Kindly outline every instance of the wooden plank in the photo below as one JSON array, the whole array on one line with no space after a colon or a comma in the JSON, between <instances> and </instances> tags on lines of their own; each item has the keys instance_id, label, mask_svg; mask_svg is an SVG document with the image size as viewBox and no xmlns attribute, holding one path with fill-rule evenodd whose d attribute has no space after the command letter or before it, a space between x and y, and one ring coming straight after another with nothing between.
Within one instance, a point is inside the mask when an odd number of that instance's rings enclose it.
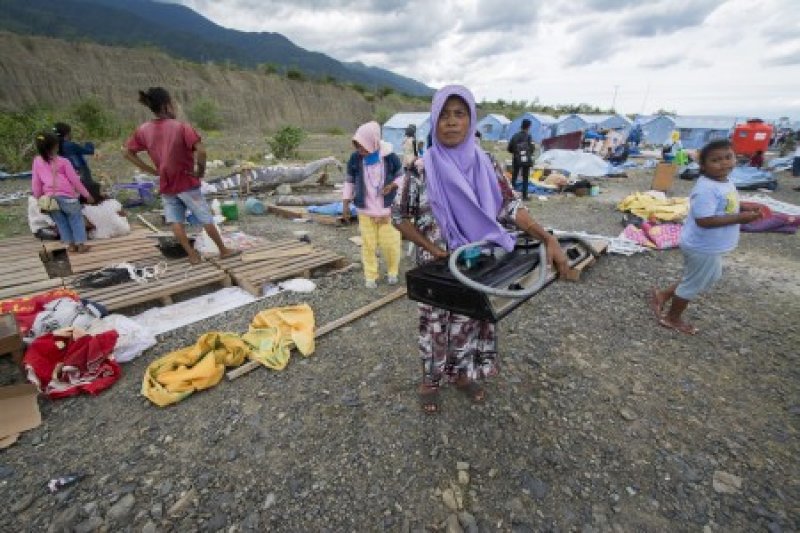
<instances>
[{"instance_id":1,"label":"wooden plank","mask_svg":"<svg viewBox=\"0 0 800 533\"><path fill-rule=\"evenodd\" d=\"M204 286L218 283L224 285L230 281L228 276L217 268L204 273L185 278L177 278L166 281L161 280L144 284L128 283L98 290L83 290L78 293L83 297L96 300L104 305L110 310L116 310L138 304L150 302L155 300L163 302L171 302L174 296L183 292L196 289ZM116 293L110 293L105 289L116 289Z\"/></svg>"},{"instance_id":2,"label":"wooden plank","mask_svg":"<svg viewBox=\"0 0 800 533\"><path fill-rule=\"evenodd\" d=\"M63 282L61 278L55 278L41 281L12 287L0 288L0 300L7 300L34 295L55 288L60 288L63 286Z\"/></svg>"},{"instance_id":3,"label":"wooden plank","mask_svg":"<svg viewBox=\"0 0 800 533\"><path fill-rule=\"evenodd\" d=\"M266 259L271 259L293 257L307 255L313 253L313 248L309 245L293 249L277 250L263 250L243 253L240 259L242 263L249 263Z\"/></svg>"},{"instance_id":4,"label":"wooden plank","mask_svg":"<svg viewBox=\"0 0 800 533\"><path fill-rule=\"evenodd\" d=\"M267 211L277 216L290 219L303 218L307 218L307 213L306 209L297 207L280 206L272 205L267 205Z\"/></svg>"}]
</instances>

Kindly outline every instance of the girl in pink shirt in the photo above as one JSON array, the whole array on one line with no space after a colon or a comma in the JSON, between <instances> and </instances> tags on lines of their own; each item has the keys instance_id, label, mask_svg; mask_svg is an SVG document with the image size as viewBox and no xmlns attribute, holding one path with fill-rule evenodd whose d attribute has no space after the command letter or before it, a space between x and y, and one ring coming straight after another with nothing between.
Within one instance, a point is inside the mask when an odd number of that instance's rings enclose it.
<instances>
[{"instance_id":1,"label":"girl in pink shirt","mask_svg":"<svg viewBox=\"0 0 800 533\"><path fill-rule=\"evenodd\" d=\"M60 209L48 213L55 222L59 232L61 242L67 245L70 251L80 253L88 252L91 248L85 244L87 237L79 197L83 195L90 203L94 203L94 199L82 183L69 161L57 155L59 143L57 135L46 132L37 135L35 142L38 153L33 162L32 173L32 191L35 198L46 195L55 197Z\"/></svg>"},{"instance_id":2,"label":"girl in pink shirt","mask_svg":"<svg viewBox=\"0 0 800 533\"><path fill-rule=\"evenodd\" d=\"M362 243L361 249L366 288L373 288L377 287L378 273L377 249L380 248L387 267L387 283L397 284L401 249L401 235L390 222L391 207L403 174L403 169L399 157L391 152L391 148L381 144L380 124L373 121L359 127L352 139L356 151L352 153L347 166L347 173L343 194L343 216L347 221L350 215L349 204L353 202L357 210Z\"/></svg>"}]
</instances>

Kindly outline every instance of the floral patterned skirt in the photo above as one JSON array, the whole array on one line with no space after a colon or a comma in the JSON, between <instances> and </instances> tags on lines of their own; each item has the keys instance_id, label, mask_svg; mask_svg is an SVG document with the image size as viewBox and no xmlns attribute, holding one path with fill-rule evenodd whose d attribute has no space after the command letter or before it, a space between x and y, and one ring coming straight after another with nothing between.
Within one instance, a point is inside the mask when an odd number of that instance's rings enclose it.
<instances>
[{"instance_id":1,"label":"floral patterned skirt","mask_svg":"<svg viewBox=\"0 0 800 533\"><path fill-rule=\"evenodd\" d=\"M423 366L423 383L427 385L439 385L443 378L450 382L454 381L461 375L465 375L473 381L498 374L497 357L496 325L490 322L478 320L425 304L419 304L419 348Z\"/></svg>"}]
</instances>

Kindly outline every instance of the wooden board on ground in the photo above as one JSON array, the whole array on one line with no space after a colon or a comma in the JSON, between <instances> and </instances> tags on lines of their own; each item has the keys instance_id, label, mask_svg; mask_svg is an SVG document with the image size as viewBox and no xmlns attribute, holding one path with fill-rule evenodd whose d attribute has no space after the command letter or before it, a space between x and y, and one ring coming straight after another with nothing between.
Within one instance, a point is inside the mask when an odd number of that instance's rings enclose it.
<instances>
[{"instance_id":1,"label":"wooden board on ground","mask_svg":"<svg viewBox=\"0 0 800 533\"><path fill-rule=\"evenodd\" d=\"M307 212L305 208L301 207L268 205L267 210L268 212L281 217L290 219L307 218Z\"/></svg>"},{"instance_id":2,"label":"wooden board on ground","mask_svg":"<svg viewBox=\"0 0 800 533\"><path fill-rule=\"evenodd\" d=\"M49 290L64 287L62 278L53 278L19 285L0 287L0 301L32 296Z\"/></svg>"},{"instance_id":3,"label":"wooden board on ground","mask_svg":"<svg viewBox=\"0 0 800 533\"><path fill-rule=\"evenodd\" d=\"M151 280L145 283L137 283L133 281L102 288L76 288L75 281L82 276L72 276L66 279L67 286L77 291L81 297L96 301L106 306L109 310L113 311L139 304L157 301L165 306L171 304L174 296L180 293L209 285L221 285L226 287L231 285L230 276L211 262L203 262L198 265L190 265L187 260L166 261L161 258L150 258L138 262L136 266L151 266L161 263L166 264L166 272L157 279Z\"/></svg>"},{"instance_id":4,"label":"wooden board on ground","mask_svg":"<svg viewBox=\"0 0 800 533\"><path fill-rule=\"evenodd\" d=\"M224 259L213 258L213 262L230 275L235 283L255 296L261 296L263 284L295 277L310 277L314 270L343 268L349 261L343 257L322 248L295 240L288 239L261 244L243 255ZM244 261L250 255L260 258L253 261Z\"/></svg>"},{"instance_id":5,"label":"wooden board on ground","mask_svg":"<svg viewBox=\"0 0 800 533\"><path fill-rule=\"evenodd\" d=\"M340 226L347 225L354 222L356 220L355 217L351 217L350 222L346 221L342 216L330 215L325 215L314 213L307 213L306 217L315 222L327 225Z\"/></svg>"},{"instance_id":6,"label":"wooden board on ground","mask_svg":"<svg viewBox=\"0 0 800 533\"><path fill-rule=\"evenodd\" d=\"M0 241L0 299L8 299L32 295L51 288L60 287L62 284L60 279L51 280L41 257L45 251L42 242L30 236L17 237Z\"/></svg>"},{"instance_id":7,"label":"wooden board on ground","mask_svg":"<svg viewBox=\"0 0 800 533\"><path fill-rule=\"evenodd\" d=\"M316 328L314 333L315 339L325 335L377 309L406 295L407 291L406 287L401 287L379 299L320 327ZM256 361L250 361L225 374L229 380L235 379L258 368L261 364Z\"/></svg>"}]
</instances>

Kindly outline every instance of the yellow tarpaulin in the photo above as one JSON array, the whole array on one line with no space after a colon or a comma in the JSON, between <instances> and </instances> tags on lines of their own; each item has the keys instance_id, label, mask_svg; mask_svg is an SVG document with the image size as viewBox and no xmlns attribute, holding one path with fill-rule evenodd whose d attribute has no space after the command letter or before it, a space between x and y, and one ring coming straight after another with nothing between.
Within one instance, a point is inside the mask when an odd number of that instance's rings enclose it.
<instances>
[{"instance_id":1,"label":"yellow tarpaulin","mask_svg":"<svg viewBox=\"0 0 800 533\"><path fill-rule=\"evenodd\" d=\"M633 193L621 201L617 206L620 211L630 211L635 215L645 220L651 220L654 218L659 221L681 222L688 215L689 205L688 198L682 197L659 199L643 193Z\"/></svg>"},{"instance_id":2,"label":"yellow tarpaulin","mask_svg":"<svg viewBox=\"0 0 800 533\"><path fill-rule=\"evenodd\" d=\"M166 406L180 401L194 392L212 387L222 379L226 368L239 366L248 358L253 359L272 369L281 370L288 364L291 349L295 347L305 356L314 352L314 317L312 309L306 304L270 309L258 313L251 322L250 331L244 335L233 333L210 332L201 336L194 345L174 351L152 362L146 370L142 385L142 394L159 406Z\"/></svg>"}]
</instances>

